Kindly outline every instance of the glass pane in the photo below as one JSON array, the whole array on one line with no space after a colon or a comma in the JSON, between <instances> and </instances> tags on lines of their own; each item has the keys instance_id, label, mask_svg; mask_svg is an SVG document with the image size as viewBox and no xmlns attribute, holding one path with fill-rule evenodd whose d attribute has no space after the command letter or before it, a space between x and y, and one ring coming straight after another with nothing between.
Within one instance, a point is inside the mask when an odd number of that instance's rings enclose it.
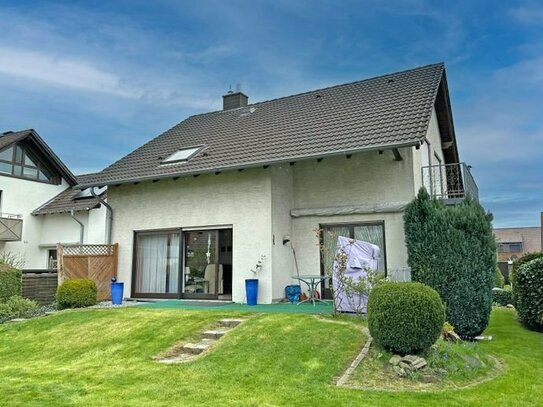
<instances>
[{"instance_id":1,"label":"glass pane","mask_svg":"<svg viewBox=\"0 0 543 407\"><path fill-rule=\"evenodd\" d=\"M16 146L15 157L15 162L19 164L22 164L23 158L23 151L21 147L20 146Z\"/></svg>"},{"instance_id":2,"label":"glass pane","mask_svg":"<svg viewBox=\"0 0 543 407\"><path fill-rule=\"evenodd\" d=\"M324 271L325 275L332 275L332 272L335 255L337 248L337 238L341 236L350 238L350 229L348 225L339 225L337 226L331 226L323 228L323 261Z\"/></svg>"},{"instance_id":3,"label":"glass pane","mask_svg":"<svg viewBox=\"0 0 543 407\"><path fill-rule=\"evenodd\" d=\"M210 230L208 231L193 231L185 233L185 252L186 256L185 265L185 287L184 292L188 294L207 294L216 295L221 288L217 286L217 280L223 281L221 277L219 280L217 274L222 274L222 267L219 267L217 263L216 243L217 234L216 230Z\"/></svg>"},{"instance_id":4,"label":"glass pane","mask_svg":"<svg viewBox=\"0 0 543 407\"><path fill-rule=\"evenodd\" d=\"M1 151L0 152L0 160L11 161L12 161L13 157L13 147L10 147Z\"/></svg>"},{"instance_id":5,"label":"glass pane","mask_svg":"<svg viewBox=\"0 0 543 407\"><path fill-rule=\"evenodd\" d=\"M0 162L0 173L11 174L12 174L12 164L6 163L4 162Z\"/></svg>"},{"instance_id":6,"label":"glass pane","mask_svg":"<svg viewBox=\"0 0 543 407\"><path fill-rule=\"evenodd\" d=\"M136 293L173 294L178 293L179 257L179 234L173 233L166 234L138 235L136 241L137 262L136 265Z\"/></svg>"},{"instance_id":7,"label":"glass pane","mask_svg":"<svg viewBox=\"0 0 543 407\"><path fill-rule=\"evenodd\" d=\"M14 165L13 168L13 175L21 176L22 174L22 166L18 165Z\"/></svg>"},{"instance_id":8,"label":"glass pane","mask_svg":"<svg viewBox=\"0 0 543 407\"><path fill-rule=\"evenodd\" d=\"M385 255L384 234L383 225L359 225L354 227L354 237L355 239L371 243L376 245L380 248L381 252L380 258L378 264L378 270L383 272L384 268L384 253Z\"/></svg>"},{"instance_id":9,"label":"glass pane","mask_svg":"<svg viewBox=\"0 0 543 407\"><path fill-rule=\"evenodd\" d=\"M37 166L34 162L29 156L25 154L24 163L24 164L28 166L32 166L37 167Z\"/></svg>"},{"instance_id":10,"label":"glass pane","mask_svg":"<svg viewBox=\"0 0 543 407\"><path fill-rule=\"evenodd\" d=\"M31 178L38 178L38 172L37 168L28 167L24 167L23 170L23 176Z\"/></svg>"},{"instance_id":11,"label":"glass pane","mask_svg":"<svg viewBox=\"0 0 543 407\"><path fill-rule=\"evenodd\" d=\"M45 173L40 170L38 172L38 179L43 180L51 181L51 178L45 174Z\"/></svg>"}]
</instances>

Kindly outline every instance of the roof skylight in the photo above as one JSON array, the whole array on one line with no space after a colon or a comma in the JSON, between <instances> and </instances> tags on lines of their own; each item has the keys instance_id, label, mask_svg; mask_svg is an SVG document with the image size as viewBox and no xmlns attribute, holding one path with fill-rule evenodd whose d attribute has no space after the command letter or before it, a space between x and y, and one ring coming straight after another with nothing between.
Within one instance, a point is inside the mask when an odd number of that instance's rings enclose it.
<instances>
[{"instance_id":1,"label":"roof skylight","mask_svg":"<svg viewBox=\"0 0 543 407\"><path fill-rule=\"evenodd\" d=\"M197 147L187 148L178 150L168 157L164 159L161 163L164 164L180 162L187 161L199 152L202 148L202 145Z\"/></svg>"}]
</instances>

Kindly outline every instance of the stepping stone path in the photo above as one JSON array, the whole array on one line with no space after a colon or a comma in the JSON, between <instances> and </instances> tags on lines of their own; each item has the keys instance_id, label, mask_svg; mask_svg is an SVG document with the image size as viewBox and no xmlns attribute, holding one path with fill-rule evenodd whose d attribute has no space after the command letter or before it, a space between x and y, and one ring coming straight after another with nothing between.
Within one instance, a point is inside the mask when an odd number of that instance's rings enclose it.
<instances>
[{"instance_id":1,"label":"stepping stone path","mask_svg":"<svg viewBox=\"0 0 543 407\"><path fill-rule=\"evenodd\" d=\"M242 323L245 320L239 319L222 319L217 322L217 327L211 330L207 330L200 333L200 341L195 343L187 343L183 345L176 345L166 353L167 356L153 358L158 362L168 364L183 363L189 362L191 361L213 347L219 339L223 337L227 332Z\"/></svg>"}]
</instances>

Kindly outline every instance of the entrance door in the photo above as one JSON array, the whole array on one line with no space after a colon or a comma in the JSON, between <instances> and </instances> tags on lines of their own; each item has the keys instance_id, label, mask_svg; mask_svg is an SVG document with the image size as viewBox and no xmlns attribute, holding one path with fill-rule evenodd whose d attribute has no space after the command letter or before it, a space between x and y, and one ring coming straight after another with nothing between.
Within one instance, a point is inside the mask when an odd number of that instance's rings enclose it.
<instances>
[{"instance_id":1,"label":"entrance door","mask_svg":"<svg viewBox=\"0 0 543 407\"><path fill-rule=\"evenodd\" d=\"M184 246L183 298L219 299L231 299L232 277L232 229L227 229L199 230L187 231L183 232Z\"/></svg>"}]
</instances>

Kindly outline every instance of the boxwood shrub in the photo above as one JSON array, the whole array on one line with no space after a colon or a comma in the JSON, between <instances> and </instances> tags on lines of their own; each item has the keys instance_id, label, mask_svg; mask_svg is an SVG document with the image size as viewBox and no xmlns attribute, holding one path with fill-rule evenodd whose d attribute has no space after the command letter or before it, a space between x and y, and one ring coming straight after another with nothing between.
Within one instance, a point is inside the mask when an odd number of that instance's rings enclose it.
<instances>
[{"instance_id":1,"label":"boxwood shrub","mask_svg":"<svg viewBox=\"0 0 543 407\"><path fill-rule=\"evenodd\" d=\"M0 264L0 303L4 303L8 301L8 299L14 296L22 296L22 280L21 271L12 268L6 265Z\"/></svg>"},{"instance_id":2,"label":"boxwood shrub","mask_svg":"<svg viewBox=\"0 0 543 407\"><path fill-rule=\"evenodd\" d=\"M516 288L516 275L519 267L526 263L539 258L543 258L543 252L531 252L527 253L513 262L510 279L511 280L513 303L516 307L517 297L518 294Z\"/></svg>"},{"instance_id":3,"label":"boxwood shrub","mask_svg":"<svg viewBox=\"0 0 543 407\"><path fill-rule=\"evenodd\" d=\"M505 281L504 277L501 272L499 268L497 268L495 269L494 278L494 287L497 288L503 288L505 283Z\"/></svg>"},{"instance_id":4,"label":"boxwood shrub","mask_svg":"<svg viewBox=\"0 0 543 407\"><path fill-rule=\"evenodd\" d=\"M497 304L501 306L507 306L508 304L512 304L512 294L511 290L498 288L496 287L497 288L493 288L492 293L493 299L493 303Z\"/></svg>"},{"instance_id":5,"label":"boxwood shrub","mask_svg":"<svg viewBox=\"0 0 543 407\"><path fill-rule=\"evenodd\" d=\"M543 331L543 258L537 258L521 265L516 272L516 307L520 322L529 328L534 330Z\"/></svg>"},{"instance_id":6,"label":"boxwood shrub","mask_svg":"<svg viewBox=\"0 0 543 407\"><path fill-rule=\"evenodd\" d=\"M367 308L369 330L376 344L387 350L401 354L419 353L425 351L439 338L445 319L445 310L439 294L433 289L420 283L412 282L383 282L373 289L369 297Z\"/></svg>"},{"instance_id":7,"label":"boxwood shrub","mask_svg":"<svg viewBox=\"0 0 543 407\"><path fill-rule=\"evenodd\" d=\"M428 285L438 291L446 307L446 319L453 325L460 336L470 338L480 335L488 325L492 304L492 289L494 285L494 276L497 265L496 244L491 225L492 215L485 212L479 203L469 198L457 205L446 205L440 201L431 198L423 187L416 199L407 206L404 217L405 227L405 238L408 255L408 264L411 268L412 280Z\"/></svg>"},{"instance_id":8,"label":"boxwood shrub","mask_svg":"<svg viewBox=\"0 0 543 407\"><path fill-rule=\"evenodd\" d=\"M27 318L32 316L40 308L37 302L24 298L17 296L13 296L4 303L0 303L0 323L16 318Z\"/></svg>"},{"instance_id":9,"label":"boxwood shrub","mask_svg":"<svg viewBox=\"0 0 543 407\"><path fill-rule=\"evenodd\" d=\"M69 308L74 308L91 306L97 304L97 287L95 281L88 279L68 279L61 284L57 289L56 298L58 305L60 309Z\"/></svg>"}]
</instances>

